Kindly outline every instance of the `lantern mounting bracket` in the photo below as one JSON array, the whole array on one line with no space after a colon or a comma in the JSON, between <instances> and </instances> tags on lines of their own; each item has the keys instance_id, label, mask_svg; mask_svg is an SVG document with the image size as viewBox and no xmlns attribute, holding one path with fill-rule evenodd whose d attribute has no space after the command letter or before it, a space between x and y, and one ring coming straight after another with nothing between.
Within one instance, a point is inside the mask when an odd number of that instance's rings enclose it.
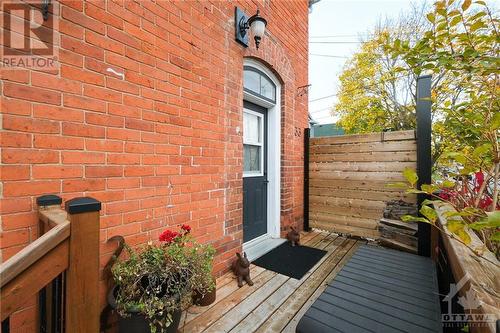
<instances>
[{"instance_id":1,"label":"lantern mounting bracket","mask_svg":"<svg viewBox=\"0 0 500 333\"><path fill-rule=\"evenodd\" d=\"M245 27L248 21L248 17L242 10L237 7L235 9L235 37L236 41L243 45L243 46L248 47L248 37L247 30Z\"/></svg>"}]
</instances>

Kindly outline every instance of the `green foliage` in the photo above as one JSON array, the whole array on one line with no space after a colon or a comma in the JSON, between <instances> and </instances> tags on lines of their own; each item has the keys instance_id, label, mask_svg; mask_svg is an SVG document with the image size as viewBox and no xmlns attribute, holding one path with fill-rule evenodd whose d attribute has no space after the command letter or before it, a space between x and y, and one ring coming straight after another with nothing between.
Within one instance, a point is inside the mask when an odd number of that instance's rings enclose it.
<instances>
[{"instance_id":1,"label":"green foliage","mask_svg":"<svg viewBox=\"0 0 500 333\"><path fill-rule=\"evenodd\" d=\"M453 3L453 1L436 1L432 12L428 14L427 18L432 26L414 46L400 41L386 44L386 49L395 57L402 57L417 75L424 73L431 73L436 77L444 76L454 78L455 83L450 84L450 88L456 90L459 94L447 96L444 100L438 98L442 93L433 86L433 99L437 115L444 120L445 127L441 127L439 119L434 119L435 134L445 134L440 139L445 146L441 161L445 167L455 162L462 165L461 174L467 174L481 169L486 170L499 161L498 132L500 121L500 108L498 67L500 69L499 46L499 20L482 1L466 1Z\"/></svg>"},{"instance_id":2,"label":"green foliage","mask_svg":"<svg viewBox=\"0 0 500 333\"><path fill-rule=\"evenodd\" d=\"M498 131L500 127L499 71L500 66L499 47L499 23L498 12L492 12L483 1L436 1L433 9L424 15L417 11L401 17L396 21L374 28L373 37L363 43L360 49L346 65L340 79L341 84L338 94L338 102L334 108L334 114L340 116L340 123L348 133L378 132L384 129L413 129L415 125L415 78L422 74L432 74L433 158L437 172L441 175L452 169L454 173L464 175L480 170L491 172L493 165L499 161ZM421 19L425 15L427 22ZM413 97L407 99L407 93Z\"/></svg>"},{"instance_id":3,"label":"green foliage","mask_svg":"<svg viewBox=\"0 0 500 333\"><path fill-rule=\"evenodd\" d=\"M482 209L477 207L467 206L459 207L454 202L441 198L438 194L443 191L449 191L450 188L454 188L456 184L449 180L433 184L423 184L420 190L414 186L417 180L416 171L405 169L403 174L407 181L406 183L397 183L397 188L406 188L406 193L419 194L425 194L436 199L433 200L427 199L423 201L419 212L421 216L404 215L400 219L405 222L416 222L427 223L437 227L438 214L433 205L446 201L454 206L455 210L443 212L443 216L447 221L446 225L449 232L450 232L467 245L472 241L466 229L470 228L477 231L487 231L490 235L489 241L498 242L498 230L500 227L500 211L486 212Z\"/></svg>"},{"instance_id":4,"label":"green foliage","mask_svg":"<svg viewBox=\"0 0 500 333\"><path fill-rule=\"evenodd\" d=\"M486 228L500 228L500 211L497 211L490 214L487 214L487 217L477 222L473 223L469 225L472 229L477 230L482 230Z\"/></svg>"},{"instance_id":5,"label":"green foliage","mask_svg":"<svg viewBox=\"0 0 500 333\"><path fill-rule=\"evenodd\" d=\"M422 205L421 209L419 210L421 214L427 218L430 222L430 223L435 224L437 220L437 216L438 218L436 211L432 208L426 205Z\"/></svg>"},{"instance_id":6,"label":"green foliage","mask_svg":"<svg viewBox=\"0 0 500 333\"><path fill-rule=\"evenodd\" d=\"M405 215L401 217L401 220L404 222L421 222L425 223L432 224L428 219L422 217L418 217L410 215Z\"/></svg>"},{"instance_id":7,"label":"green foliage","mask_svg":"<svg viewBox=\"0 0 500 333\"><path fill-rule=\"evenodd\" d=\"M362 44L361 49L347 63L340 77L340 89L338 93L338 101L334 108L334 114L340 117L339 125L348 133L358 133L379 132L387 128L400 129L407 129L414 128L415 122L412 109L407 107L392 100L390 95L385 92L385 84L391 84L399 73L395 70L387 70L383 64L384 51L377 37ZM381 31L378 38L383 38ZM387 106L391 105L390 111Z\"/></svg>"},{"instance_id":8,"label":"green foliage","mask_svg":"<svg viewBox=\"0 0 500 333\"><path fill-rule=\"evenodd\" d=\"M191 304L193 289L204 295L215 287L212 277L212 263L215 252L212 246L199 244L187 233L182 233L171 242L162 242L158 244L149 243L142 247L135 249L126 246L128 257L117 262L112 268L113 277L118 288L116 298L117 310L120 315L125 317L130 315L130 312L141 312L150 322L150 327L152 332L162 331L172 323L172 315L175 310L185 308Z\"/></svg>"},{"instance_id":9,"label":"green foliage","mask_svg":"<svg viewBox=\"0 0 500 333\"><path fill-rule=\"evenodd\" d=\"M403 182L397 182L393 183L390 183L385 185L385 187L391 188L395 188L406 189L408 186L408 184Z\"/></svg>"},{"instance_id":10,"label":"green foliage","mask_svg":"<svg viewBox=\"0 0 500 333\"><path fill-rule=\"evenodd\" d=\"M415 170L411 168L405 168L403 171L403 175L409 184L411 188L414 188L418 180L418 176Z\"/></svg>"},{"instance_id":11,"label":"green foliage","mask_svg":"<svg viewBox=\"0 0 500 333\"><path fill-rule=\"evenodd\" d=\"M437 165L435 177L442 181L415 188L415 179L409 179L410 172L405 171L409 193L424 193L435 196L436 191L446 195L441 198L452 204L456 212L446 214L448 219L458 218L464 223L454 222L448 226L451 232L466 243L470 241L466 229L471 227L491 250L499 255L500 247L497 242L499 229L498 225L490 221L487 211L495 212L492 216L498 216L499 181L500 167L500 141L498 136L500 125L500 81L499 77L500 59L499 55L500 23L497 12L492 12L484 1L470 0L439 0L434 3L434 9L425 15L430 26L416 42L404 38L395 40L387 39L383 48L394 59L402 59L405 65L417 75L426 74L433 74L432 96L433 106L433 155L436 159ZM425 207L426 215L431 212Z\"/></svg>"},{"instance_id":12,"label":"green foliage","mask_svg":"<svg viewBox=\"0 0 500 333\"><path fill-rule=\"evenodd\" d=\"M447 227L450 232L458 237L462 242L466 244L470 244L471 240L470 236L466 229L467 225L464 221L460 219L461 220L448 220Z\"/></svg>"}]
</instances>

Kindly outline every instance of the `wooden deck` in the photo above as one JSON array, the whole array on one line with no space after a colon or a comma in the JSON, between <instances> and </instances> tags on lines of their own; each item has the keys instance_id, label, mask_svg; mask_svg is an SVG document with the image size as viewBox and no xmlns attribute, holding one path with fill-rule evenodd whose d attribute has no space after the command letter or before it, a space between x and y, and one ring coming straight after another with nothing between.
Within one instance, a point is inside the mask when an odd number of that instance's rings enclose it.
<instances>
[{"instance_id":1,"label":"wooden deck","mask_svg":"<svg viewBox=\"0 0 500 333\"><path fill-rule=\"evenodd\" d=\"M411 254L395 250L368 245L362 245L340 271L326 289L307 311L297 327L297 332L311 333L328 332L346 332L369 333L375 332L392 333L435 333L443 331L435 265L431 258Z\"/></svg>"},{"instance_id":2,"label":"wooden deck","mask_svg":"<svg viewBox=\"0 0 500 333\"><path fill-rule=\"evenodd\" d=\"M316 231L301 235L302 244L327 251L327 253L300 281L253 265L251 267L251 276L255 285L251 287L245 285L239 289L232 273L228 273L217 280L217 301L209 307L192 307L185 312L181 320L180 332L190 333L205 332L294 332L299 320L311 305L325 289L327 285L336 275L358 247L363 241L345 238L332 233Z\"/></svg>"}]
</instances>

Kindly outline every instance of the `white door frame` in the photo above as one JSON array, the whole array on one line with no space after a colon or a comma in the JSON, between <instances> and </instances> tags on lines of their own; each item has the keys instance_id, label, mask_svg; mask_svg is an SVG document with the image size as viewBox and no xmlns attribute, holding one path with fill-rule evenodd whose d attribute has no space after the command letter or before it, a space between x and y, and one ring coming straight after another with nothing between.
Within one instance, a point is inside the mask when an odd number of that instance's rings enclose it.
<instances>
[{"instance_id":1,"label":"white door frame","mask_svg":"<svg viewBox=\"0 0 500 333\"><path fill-rule=\"evenodd\" d=\"M268 162L267 177L268 182L267 189L267 234L258 237L248 242L244 243L244 249L254 245L268 238L280 238L280 212L281 150L281 85L277 78L269 69L259 62L253 59L244 59L244 65L255 68L266 74L272 80L276 87L276 102L275 104L244 91L244 100L266 108L268 113L267 144L267 158Z\"/></svg>"}]
</instances>

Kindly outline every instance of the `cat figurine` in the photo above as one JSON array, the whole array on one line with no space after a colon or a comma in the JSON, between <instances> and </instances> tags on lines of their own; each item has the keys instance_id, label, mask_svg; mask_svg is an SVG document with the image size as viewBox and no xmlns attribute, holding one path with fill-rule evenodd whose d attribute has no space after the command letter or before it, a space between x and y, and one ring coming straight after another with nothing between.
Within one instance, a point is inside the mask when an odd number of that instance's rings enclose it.
<instances>
[{"instance_id":1,"label":"cat figurine","mask_svg":"<svg viewBox=\"0 0 500 333\"><path fill-rule=\"evenodd\" d=\"M294 227L291 227L291 229L288 233L286 237L289 242L291 245L292 246L300 246L300 233L296 231Z\"/></svg>"},{"instance_id":2,"label":"cat figurine","mask_svg":"<svg viewBox=\"0 0 500 333\"><path fill-rule=\"evenodd\" d=\"M234 273L237 277L238 284L238 288L243 286L243 281L246 281L249 286L251 286L254 284L251 279L250 276L250 263L245 252L244 252L242 257L240 253L236 253L237 258L238 259L233 262L232 267Z\"/></svg>"}]
</instances>

